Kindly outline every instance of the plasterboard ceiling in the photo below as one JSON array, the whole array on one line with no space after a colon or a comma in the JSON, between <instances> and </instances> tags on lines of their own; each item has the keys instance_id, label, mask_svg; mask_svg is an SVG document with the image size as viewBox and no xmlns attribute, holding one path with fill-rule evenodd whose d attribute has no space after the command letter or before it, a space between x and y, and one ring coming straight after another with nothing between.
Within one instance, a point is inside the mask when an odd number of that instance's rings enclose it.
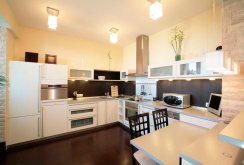
<instances>
[{"instance_id":1,"label":"plasterboard ceiling","mask_svg":"<svg viewBox=\"0 0 244 165\"><path fill-rule=\"evenodd\" d=\"M136 36L143 34L150 35L182 21L206 10L211 8L214 0L162 0L164 13L164 16L155 21L149 18L149 9L150 3L146 0L7 0L17 19L20 25L44 30L48 30L47 23L47 15L46 8L47 6L58 9L60 12L58 19L58 27L56 32L80 37L101 42L109 42L108 38L109 36L109 28L114 27L119 29L119 39L118 46L124 46L135 41Z\"/></svg>"}]
</instances>

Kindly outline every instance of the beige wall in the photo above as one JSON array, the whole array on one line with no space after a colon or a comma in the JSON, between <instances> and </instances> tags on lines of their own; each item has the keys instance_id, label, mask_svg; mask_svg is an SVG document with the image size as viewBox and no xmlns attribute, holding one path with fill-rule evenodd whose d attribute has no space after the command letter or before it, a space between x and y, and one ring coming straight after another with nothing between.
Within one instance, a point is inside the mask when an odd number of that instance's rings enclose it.
<instances>
[{"instance_id":1,"label":"beige wall","mask_svg":"<svg viewBox=\"0 0 244 165\"><path fill-rule=\"evenodd\" d=\"M209 51L213 51L218 45L222 45L222 30L221 12L220 8L216 8L215 13L211 10L204 12L178 24L184 30L185 34L185 39L183 43L182 51L183 59L185 59L193 57L200 56ZM150 65L155 65L166 64L174 61L174 52L170 44L170 40L171 36L170 31L173 26L159 32L149 36L149 55ZM132 43L123 49L123 68L135 69L136 53L136 44Z\"/></svg>"},{"instance_id":2,"label":"beige wall","mask_svg":"<svg viewBox=\"0 0 244 165\"><path fill-rule=\"evenodd\" d=\"M0 15L3 16L3 17L10 27L9 31L10 30L12 32L15 37L17 37L19 33L19 26L14 14L13 13L10 8L6 0L0 0Z\"/></svg>"},{"instance_id":3,"label":"beige wall","mask_svg":"<svg viewBox=\"0 0 244 165\"><path fill-rule=\"evenodd\" d=\"M57 55L57 63L62 64L67 64L72 67L79 67L99 69L108 69L108 57L107 55L109 50L111 51L110 55L112 56L111 67L112 70L120 70L122 62L122 48L112 44L100 43L80 38L72 36L64 35L51 30L44 31L25 27L20 27L20 33L19 38L15 44L15 52L14 59L23 61L24 59L25 52L35 52L39 53L39 62L44 62L45 54Z\"/></svg>"}]
</instances>

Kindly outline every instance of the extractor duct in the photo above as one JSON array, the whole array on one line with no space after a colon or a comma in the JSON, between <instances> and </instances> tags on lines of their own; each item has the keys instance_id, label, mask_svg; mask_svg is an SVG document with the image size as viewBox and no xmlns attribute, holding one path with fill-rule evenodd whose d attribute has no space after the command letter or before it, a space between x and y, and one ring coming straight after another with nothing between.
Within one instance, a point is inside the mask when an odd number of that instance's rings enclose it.
<instances>
[{"instance_id":1,"label":"extractor duct","mask_svg":"<svg viewBox=\"0 0 244 165\"><path fill-rule=\"evenodd\" d=\"M149 37L145 35L141 35L136 38L136 73L132 73L127 76L139 77L143 77L147 76L148 72L149 58Z\"/></svg>"}]
</instances>

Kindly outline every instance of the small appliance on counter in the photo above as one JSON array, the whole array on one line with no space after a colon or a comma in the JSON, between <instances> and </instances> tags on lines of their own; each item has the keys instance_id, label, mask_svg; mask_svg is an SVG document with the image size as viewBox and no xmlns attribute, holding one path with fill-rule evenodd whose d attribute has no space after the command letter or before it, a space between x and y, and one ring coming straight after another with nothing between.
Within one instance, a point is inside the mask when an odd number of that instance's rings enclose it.
<instances>
[{"instance_id":1,"label":"small appliance on counter","mask_svg":"<svg viewBox=\"0 0 244 165\"><path fill-rule=\"evenodd\" d=\"M180 108L181 109L190 107L190 95L188 94L184 94L168 93L163 93L163 99L164 105L176 108Z\"/></svg>"}]
</instances>

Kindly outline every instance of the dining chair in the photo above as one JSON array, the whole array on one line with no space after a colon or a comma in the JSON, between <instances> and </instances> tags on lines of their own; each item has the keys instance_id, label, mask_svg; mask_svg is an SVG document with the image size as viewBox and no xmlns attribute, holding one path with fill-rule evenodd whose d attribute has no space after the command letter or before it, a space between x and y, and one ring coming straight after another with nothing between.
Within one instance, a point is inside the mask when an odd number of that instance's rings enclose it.
<instances>
[{"instance_id":1,"label":"dining chair","mask_svg":"<svg viewBox=\"0 0 244 165\"><path fill-rule=\"evenodd\" d=\"M155 131L162 128L166 126L168 126L168 117L167 108L163 108L165 109L161 109L153 111L152 112L154 123Z\"/></svg>"},{"instance_id":2,"label":"dining chair","mask_svg":"<svg viewBox=\"0 0 244 165\"><path fill-rule=\"evenodd\" d=\"M132 139L145 135L149 133L150 133L149 115L149 113L144 113L142 114L141 114L129 117L129 122L131 138ZM136 150L136 149L132 144L133 161L133 165L136 165L136 161L141 165L155 165L158 164L141 151L140 150Z\"/></svg>"}]
</instances>

